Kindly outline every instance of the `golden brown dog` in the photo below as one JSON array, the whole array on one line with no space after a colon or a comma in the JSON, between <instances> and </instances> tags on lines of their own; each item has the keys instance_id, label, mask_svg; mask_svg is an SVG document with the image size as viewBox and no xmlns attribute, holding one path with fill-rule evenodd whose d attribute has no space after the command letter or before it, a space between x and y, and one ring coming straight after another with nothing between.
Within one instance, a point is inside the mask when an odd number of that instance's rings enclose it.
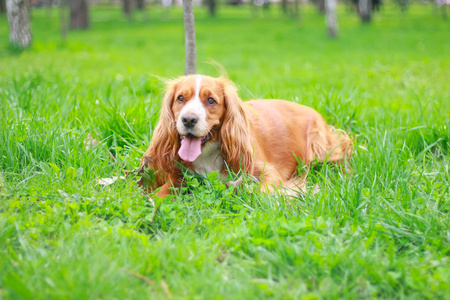
<instances>
[{"instance_id":1,"label":"golden brown dog","mask_svg":"<svg viewBox=\"0 0 450 300\"><path fill-rule=\"evenodd\" d=\"M180 165L204 175L218 170L223 178L227 178L228 170L249 174L260 180L263 189L271 191L273 187L303 188L303 182L295 175L299 158L306 166L316 159L319 161L342 162L346 155L350 155L350 139L344 132L331 130L320 114L311 108L283 100L255 100L244 102L239 98L235 85L223 78L216 78L200 75L190 75L181 77L169 83L163 102L160 118L149 147L142 158L141 167L149 168L155 172L156 177L149 190L161 188L156 194L157 197L164 197L170 194L170 187L180 188L183 177Z\"/></svg>"}]
</instances>

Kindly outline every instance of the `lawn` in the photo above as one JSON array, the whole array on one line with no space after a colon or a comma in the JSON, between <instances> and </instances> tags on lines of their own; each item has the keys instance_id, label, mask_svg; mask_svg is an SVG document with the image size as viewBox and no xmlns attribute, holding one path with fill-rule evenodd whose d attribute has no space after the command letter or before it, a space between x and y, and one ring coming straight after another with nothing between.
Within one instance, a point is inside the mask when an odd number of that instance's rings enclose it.
<instances>
[{"instance_id":1,"label":"lawn","mask_svg":"<svg viewBox=\"0 0 450 300\"><path fill-rule=\"evenodd\" d=\"M110 299L181 298L248 299L271 298L299 299L376 298L412 298L448 299L450 292L450 32L450 22L436 16L431 5L415 5L404 13L390 3L368 24L363 24L343 6L339 8L339 39L328 40L323 19L312 6L302 7L300 19L285 18L275 6L268 13L254 12L248 7L221 8L216 18L210 18L202 7L195 12L200 73L216 76L220 73L208 62L212 59L223 65L232 80L239 86L241 98L282 98L310 106L321 112L329 123L348 131L356 140L348 175L329 165L314 165L307 182L310 193L295 199L259 193L255 185L236 190L227 187L214 176L188 178L189 191L159 203L157 215L131 175L108 186L98 185L98 179L124 175L124 170L136 170L157 121L164 85L158 77L177 77L184 73L184 51L182 10L151 7L148 14L136 14L133 21L125 20L118 8L101 6L91 9L91 30L70 32L65 42L60 39L58 10L34 9L32 13L33 48L20 53L9 47L6 16L0 16L0 299ZM100 143L95 147L86 147L90 135ZM311 191L317 185L320 191L313 196Z\"/></svg>"}]
</instances>

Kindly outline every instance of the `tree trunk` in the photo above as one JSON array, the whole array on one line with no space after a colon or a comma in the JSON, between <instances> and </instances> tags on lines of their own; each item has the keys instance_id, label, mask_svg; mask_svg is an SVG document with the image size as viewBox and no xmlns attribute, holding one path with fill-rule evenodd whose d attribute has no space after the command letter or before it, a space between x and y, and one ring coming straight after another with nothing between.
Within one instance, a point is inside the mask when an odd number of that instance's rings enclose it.
<instances>
[{"instance_id":1,"label":"tree trunk","mask_svg":"<svg viewBox=\"0 0 450 300\"><path fill-rule=\"evenodd\" d=\"M441 10L442 19L445 20L447 19L447 15L446 8L447 5L443 4L445 5L442 5Z\"/></svg>"},{"instance_id":2,"label":"tree trunk","mask_svg":"<svg viewBox=\"0 0 450 300\"><path fill-rule=\"evenodd\" d=\"M328 29L328 33L331 38L335 38L337 37L338 29L338 25L336 11L337 1L335 0L325 0L325 8L326 16L325 14L327 29Z\"/></svg>"},{"instance_id":3,"label":"tree trunk","mask_svg":"<svg viewBox=\"0 0 450 300\"><path fill-rule=\"evenodd\" d=\"M196 49L195 28L194 15L193 11L192 0L183 0L184 23L185 29L185 38L186 58L185 71L185 75L194 74L196 73Z\"/></svg>"},{"instance_id":4,"label":"tree trunk","mask_svg":"<svg viewBox=\"0 0 450 300\"><path fill-rule=\"evenodd\" d=\"M317 2L317 8L320 14L321 12L321 14L325 13L325 0L316 0Z\"/></svg>"},{"instance_id":5,"label":"tree trunk","mask_svg":"<svg viewBox=\"0 0 450 300\"><path fill-rule=\"evenodd\" d=\"M85 29L89 28L90 24L89 19L88 5L87 0L69 0L70 6L70 29Z\"/></svg>"},{"instance_id":6,"label":"tree trunk","mask_svg":"<svg viewBox=\"0 0 450 300\"><path fill-rule=\"evenodd\" d=\"M53 8L53 0L47 0L45 1L46 11L47 17L51 17L52 12Z\"/></svg>"},{"instance_id":7,"label":"tree trunk","mask_svg":"<svg viewBox=\"0 0 450 300\"><path fill-rule=\"evenodd\" d=\"M358 7L358 11L362 22L367 23L371 21L371 15L372 9L371 4L371 0L359 0Z\"/></svg>"},{"instance_id":8,"label":"tree trunk","mask_svg":"<svg viewBox=\"0 0 450 300\"><path fill-rule=\"evenodd\" d=\"M299 11L299 7L300 5L299 1L301 0L295 0L294 5L294 16L297 20L298 19L300 14Z\"/></svg>"},{"instance_id":9,"label":"tree trunk","mask_svg":"<svg viewBox=\"0 0 450 300\"><path fill-rule=\"evenodd\" d=\"M215 16L216 12L216 9L217 5L216 0L205 0L206 4L207 5L210 16Z\"/></svg>"},{"instance_id":10,"label":"tree trunk","mask_svg":"<svg viewBox=\"0 0 450 300\"><path fill-rule=\"evenodd\" d=\"M130 18L132 13L132 0L122 0L123 4L123 11L124 15L128 18Z\"/></svg>"},{"instance_id":11,"label":"tree trunk","mask_svg":"<svg viewBox=\"0 0 450 300\"><path fill-rule=\"evenodd\" d=\"M32 36L30 24L29 7L29 0L7 0L6 4L7 8L7 13L9 24L10 40L13 45L18 47L23 48L30 46L32 42Z\"/></svg>"},{"instance_id":12,"label":"tree trunk","mask_svg":"<svg viewBox=\"0 0 450 300\"><path fill-rule=\"evenodd\" d=\"M288 15L288 0L282 0L281 2L281 6L284 14L287 15Z\"/></svg>"},{"instance_id":13,"label":"tree trunk","mask_svg":"<svg viewBox=\"0 0 450 300\"><path fill-rule=\"evenodd\" d=\"M5 14L6 12L6 0L0 0L0 12L1 14Z\"/></svg>"},{"instance_id":14,"label":"tree trunk","mask_svg":"<svg viewBox=\"0 0 450 300\"><path fill-rule=\"evenodd\" d=\"M66 13L67 1L69 0L60 0L60 5L59 3L60 9L60 18L61 34L62 40L65 41L67 36L68 27L67 12Z\"/></svg>"},{"instance_id":15,"label":"tree trunk","mask_svg":"<svg viewBox=\"0 0 450 300\"><path fill-rule=\"evenodd\" d=\"M145 9L145 0L136 0L136 7L137 9L142 11L143 10Z\"/></svg>"}]
</instances>

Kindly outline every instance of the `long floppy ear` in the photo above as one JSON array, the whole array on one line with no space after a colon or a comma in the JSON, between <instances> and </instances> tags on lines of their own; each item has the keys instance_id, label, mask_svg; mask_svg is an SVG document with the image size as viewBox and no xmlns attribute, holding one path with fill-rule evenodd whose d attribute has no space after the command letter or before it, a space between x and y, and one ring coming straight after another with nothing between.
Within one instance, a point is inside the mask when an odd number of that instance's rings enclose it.
<instances>
[{"instance_id":1,"label":"long floppy ear","mask_svg":"<svg viewBox=\"0 0 450 300\"><path fill-rule=\"evenodd\" d=\"M219 133L220 147L221 152L224 157L226 162L230 168L236 173L242 170L246 173L253 173L253 154L248 119L242 105L242 102L238 95L235 87L232 83L225 79L220 79L223 85L223 89L225 102L225 113L221 128Z\"/></svg>"},{"instance_id":2,"label":"long floppy ear","mask_svg":"<svg viewBox=\"0 0 450 300\"><path fill-rule=\"evenodd\" d=\"M178 79L168 83L166 92L162 102L162 107L158 124L155 129L153 135L152 140L149 147L145 153L141 161L141 167L150 157L151 163L146 166L157 171L163 170L167 173L172 174L175 172L177 167L175 161L178 157L177 151L179 144L174 115L172 111L172 105L173 103L177 85L181 81Z\"/></svg>"}]
</instances>

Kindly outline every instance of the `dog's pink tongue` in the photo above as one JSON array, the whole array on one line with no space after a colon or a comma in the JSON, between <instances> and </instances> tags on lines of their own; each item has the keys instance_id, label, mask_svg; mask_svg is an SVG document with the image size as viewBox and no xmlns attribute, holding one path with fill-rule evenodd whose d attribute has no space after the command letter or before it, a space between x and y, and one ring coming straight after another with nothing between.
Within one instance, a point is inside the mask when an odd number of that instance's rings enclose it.
<instances>
[{"instance_id":1,"label":"dog's pink tongue","mask_svg":"<svg viewBox=\"0 0 450 300\"><path fill-rule=\"evenodd\" d=\"M185 136L181 141L181 146L178 152L179 156L185 161L190 162L194 162L201 153L201 138L193 138Z\"/></svg>"}]
</instances>

